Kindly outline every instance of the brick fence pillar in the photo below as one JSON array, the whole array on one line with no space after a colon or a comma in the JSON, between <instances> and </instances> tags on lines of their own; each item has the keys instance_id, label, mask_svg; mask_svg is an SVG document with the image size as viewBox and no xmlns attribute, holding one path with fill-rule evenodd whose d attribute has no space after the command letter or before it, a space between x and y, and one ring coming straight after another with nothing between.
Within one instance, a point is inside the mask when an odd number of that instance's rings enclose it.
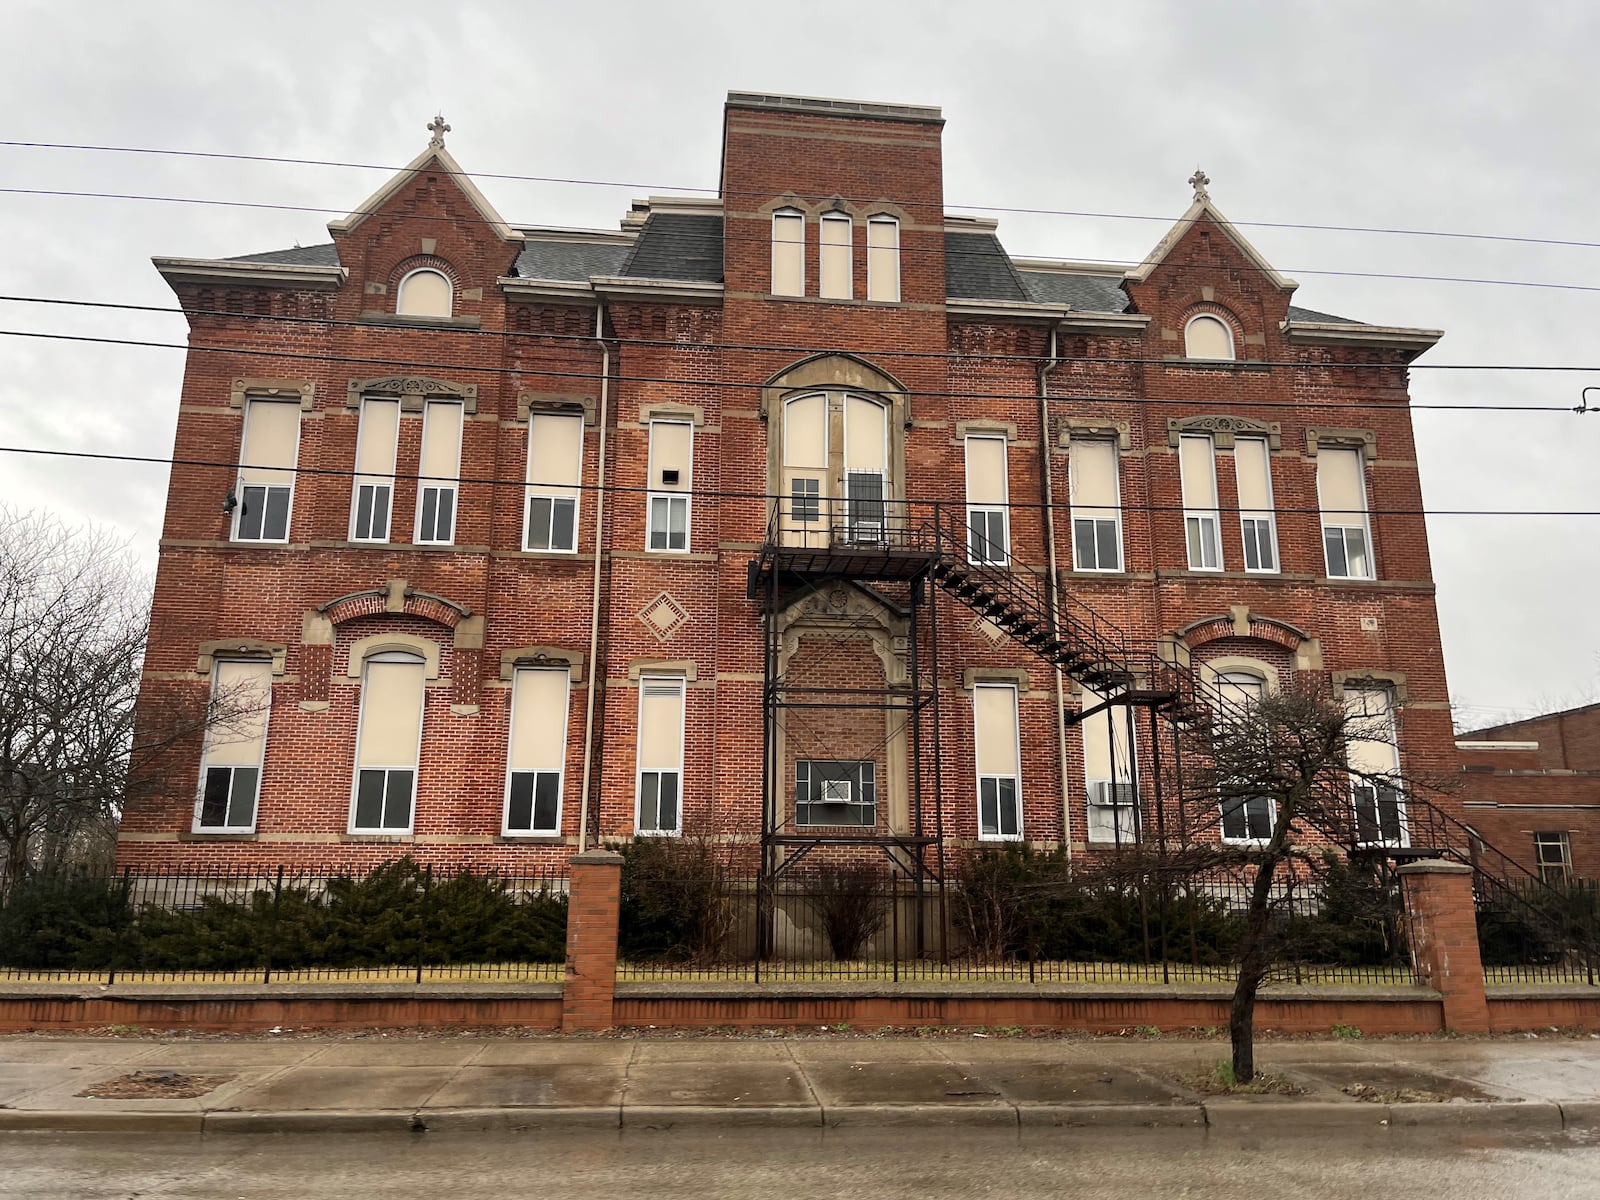
<instances>
[{"instance_id":1,"label":"brick fence pillar","mask_svg":"<svg viewBox=\"0 0 1600 1200\"><path fill-rule=\"evenodd\" d=\"M563 1031L568 1032L606 1030L612 1026L617 953L622 855L607 850L593 850L574 856L570 861L566 967L563 994Z\"/></svg>"},{"instance_id":2,"label":"brick fence pillar","mask_svg":"<svg viewBox=\"0 0 1600 1200\"><path fill-rule=\"evenodd\" d=\"M1418 973L1442 995L1445 1029L1457 1032L1489 1032L1489 1021L1472 886L1472 869L1468 864L1431 858L1400 866L1406 916L1410 928Z\"/></svg>"}]
</instances>

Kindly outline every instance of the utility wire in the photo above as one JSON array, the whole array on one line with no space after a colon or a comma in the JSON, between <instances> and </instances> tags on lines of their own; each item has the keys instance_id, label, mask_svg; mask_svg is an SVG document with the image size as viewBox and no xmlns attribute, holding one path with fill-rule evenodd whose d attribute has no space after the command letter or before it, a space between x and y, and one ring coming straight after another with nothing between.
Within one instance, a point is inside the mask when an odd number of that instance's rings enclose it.
<instances>
[{"instance_id":1,"label":"utility wire","mask_svg":"<svg viewBox=\"0 0 1600 1200\"><path fill-rule=\"evenodd\" d=\"M112 453L0 444L0 453L27 456L218 469L234 473L248 469L277 471L302 476L401 480L412 481L440 478L434 475L397 471L380 476L350 468L337 468L244 464L229 460ZM760 500L785 503L793 499L786 494L758 491L696 487L664 493L647 485L546 483L493 476L453 476L455 483L548 491L687 496L707 500ZM1376 516L1503 517L1600 517L1600 510L1560 510L1368 508L1366 514ZM911 507L965 509L965 498L926 499L914 497L886 499L882 502L887 509ZM1145 512L1194 512L1193 506L1125 503L1117 507L1124 515ZM1004 506L1012 511L1071 511L1070 503L1012 502ZM1321 515L1322 508L1274 506L1273 514ZM1261 510L1220 504L1204 511L1225 514L1253 513ZM843 505L845 497L832 497L835 502Z\"/></svg>"},{"instance_id":2,"label":"utility wire","mask_svg":"<svg viewBox=\"0 0 1600 1200\"><path fill-rule=\"evenodd\" d=\"M156 148L22 141L0 141L1 147L155 156L386 171L395 175L405 166L277 156ZM1230 221L1237 227L1283 229L1485 241L1573 248L1600 248L1600 242L1582 240L1395 227L1260 221ZM441 169L442 173L458 178L641 190L648 192L704 195L713 200L721 196L757 195L769 200L770 194L706 187L508 173L453 171ZM1158 214L1140 214L965 203L943 202L942 208L1027 215L1063 216L1072 218L1175 223L1175 218ZM852 204L887 203L884 197L843 197ZM795 197L815 203L833 199L833 194ZM905 201L891 201L904 207Z\"/></svg>"},{"instance_id":3,"label":"utility wire","mask_svg":"<svg viewBox=\"0 0 1600 1200\"><path fill-rule=\"evenodd\" d=\"M763 386L761 382L685 377L611 374L607 376L595 371L559 371L526 367L508 367L455 363L425 362L313 353L252 347L223 347L48 332L0 329L0 336L90 344L183 350L192 355L216 354L380 367L387 371L415 370L593 381L607 379L613 383L637 383L726 388L755 391ZM1409 403L1286 401L1253 400L1236 406L1245 409L1304 409L1381 411L1388 407L1398 411L1546 412L1572 414L1572 406ZM1185 398L1063 396L1053 398L1080 404L1197 406L1203 402ZM1019 401L1030 397L1014 392L947 391L909 388L905 394L911 398ZM1204 369L1180 360L1097 359L1067 359L1069 363L1143 364L1183 369ZM1328 364L1256 363L1248 365L1321 369L1357 369L1365 364L1332 367ZM1399 365L1372 365L1373 370L1405 370Z\"/></svg>"}]
</instances>

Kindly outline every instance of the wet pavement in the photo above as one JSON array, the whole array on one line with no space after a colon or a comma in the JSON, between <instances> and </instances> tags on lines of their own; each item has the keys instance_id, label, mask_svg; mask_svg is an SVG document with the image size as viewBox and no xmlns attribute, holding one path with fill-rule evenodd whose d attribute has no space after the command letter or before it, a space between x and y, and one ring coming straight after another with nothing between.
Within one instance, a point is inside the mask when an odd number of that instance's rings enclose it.
<instances>
[{"instance_id":1,"label":"wet pavement","mask_svg":"<svg viewBox=\"0 0 1600 1200\"><path fill-rule=\"evenodd\" d=\"M569 1127L658 1129L731 1123L835 1128L914 1123L981 1126L1191 1126L1261 1131L1313 1127L1396 1131L1454 1122L1468 1128L1548 1131L1600 1129L1600 1038L1271 1041L1258 1045L1258 1066L1298 1084L1298 1095L1203 1095L1194 1089L1195 1079L1228 1054L1220 1040L802 1036L657 1039L643 1035L589 1039L489 1036L244 1039L0 1037L0 1129L186 1129L198 1132L340 1129L512 1129L559 1120ZM78 1093L133 1073L165 1071L224 1078L200 1097L93 1099Z\"/></svg>"}]
</instances>

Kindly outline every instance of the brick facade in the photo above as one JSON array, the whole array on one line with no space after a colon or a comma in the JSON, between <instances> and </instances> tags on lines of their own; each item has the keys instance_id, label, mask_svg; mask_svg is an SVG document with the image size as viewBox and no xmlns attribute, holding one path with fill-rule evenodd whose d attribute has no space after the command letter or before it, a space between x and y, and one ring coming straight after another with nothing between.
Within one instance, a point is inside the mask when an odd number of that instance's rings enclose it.
<instances>
[{"instance_id":1,"label":"brick facade","mask_svg":"<svg viewBox=\"0 0 1600 1200\"><path fill-rule=\"evenodd\" d=\"M129 804L118 855L127 866L359 863L407 853L435 863L551 867L572 855L586 805L589 844L634 832L640 676L654 669L685 676L682 831L753 838L761 832L763 628L746 574L766 535L783 399L812 387L869 394L889 413L889 499L947 506L965 523L964 431L1003 431L1007 444L1012 569L1044 577L1055 560L1064 594L1147 643L1181 643L1192 658L1395 683L1402 767L1442 775L1456 766L1407 392L1406 364L1438 335L1370 327L1292 307L1293 284L1272 272L1202 194L1144 267L1126 275L1008 259L988 224L944 215L938 110L731 96L726 111L720 201L641 201L616 234L509 230L437 145L333 230L333 245L218 262L157 260L191 320L175 453L172 471L146 667L146 730L169 701L205 698L204 643L281 646L253 832L194 833L198 743L170 755L162 789ZM919 637L939 631L938 763L925 756L928 822L955 848L979 837L970 673L1007 672L1019 687L1022 836L1042 844L1083 843L1086 814L1081 737L1058 726L1055 672L948 595L934 591ZM390 638L430 645L413 824L393 837L349 832L362 671L351 650ZM559 835L503 835L511 667L535 647L573 663ZM892 628L911 600L905 585L797 594L797 664L831 686L880 688L908 651ZM269 381L301 398L299 465L287 543L232 542L223 502L235 486L246 401ZM584 415L575 553L522 548L530 411ZM1074 571L1069 441L1088 429L1118 441L1122 571ZM1333 434L1359 446L1371 515L1372 580L1329 579L1319 518L1316 451ZM373 546L348 538L361 395L402 391L390 542ZM464 403L458 521L452 546L413 545L421 441L425 393ZM650 416L693 422L693 493L687 553L652 552L647 541ZM1269 439L1280 571L1245 572L1230 436L1239 423ZM1215 431L1222 570L1188 568L1176 438L1182 428ZM827 713L810 719L811 743L878 763L880 832L903 832L909 783L890 748L895 733ZM772 212L804 212L806 297L772 296ZM821 214L852 216L852 298L819 299ZM431 321L393 313L399 279L420 265L442 271L455 289L452 316ZM867 300L869 217L898 221L899 301ZM1184 323L1201 313L1220 317L1233 332L1235 361L1185 358ZM848 636L827 623L827 604L863 615ZM795 751L782 764L786 812ZM599 556L598 623L590 622Z\"/></svg>"}]
</instances>

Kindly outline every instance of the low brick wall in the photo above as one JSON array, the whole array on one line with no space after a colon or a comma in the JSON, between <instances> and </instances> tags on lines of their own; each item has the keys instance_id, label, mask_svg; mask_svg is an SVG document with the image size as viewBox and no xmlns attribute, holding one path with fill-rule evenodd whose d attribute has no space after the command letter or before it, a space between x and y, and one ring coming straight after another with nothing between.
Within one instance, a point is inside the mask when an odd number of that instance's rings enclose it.
<instances>
[{"instance_id":1,"label":"low brick wall","mask_svg":"<svg viewBox=\"0 0 1600 1200\"><path fill-rule=\"evenodd\" d=\"M1576 1028L1600 1032L1600 987L1534 987L1500 986L1487 989L1490 1029L1495 1032L1539 1031L1551 1028Z\"/></svg>"}]
</instances>

